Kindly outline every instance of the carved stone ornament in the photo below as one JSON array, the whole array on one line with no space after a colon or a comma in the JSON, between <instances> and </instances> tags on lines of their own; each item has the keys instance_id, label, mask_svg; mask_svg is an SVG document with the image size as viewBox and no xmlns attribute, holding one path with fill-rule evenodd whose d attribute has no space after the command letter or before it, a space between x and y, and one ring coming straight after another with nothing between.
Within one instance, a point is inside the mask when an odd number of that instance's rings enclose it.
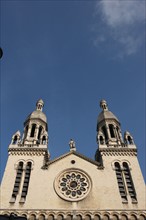
<instances>
[{"instance_id":1,"label":"carved stone ornament","mask_svg":"<svg viewBox=\"0 0 146 220\"><path fill-rule=\"evenodd\" d=\"M91 187L91 181L89 176L84 172L80 170L76 169L69 169L64 171L58 176L57 176L54 182L54 185L56 193L62 198L69 201L78 201L83 199L87 196L90 191Z\"/></svg>"}]
</instances>

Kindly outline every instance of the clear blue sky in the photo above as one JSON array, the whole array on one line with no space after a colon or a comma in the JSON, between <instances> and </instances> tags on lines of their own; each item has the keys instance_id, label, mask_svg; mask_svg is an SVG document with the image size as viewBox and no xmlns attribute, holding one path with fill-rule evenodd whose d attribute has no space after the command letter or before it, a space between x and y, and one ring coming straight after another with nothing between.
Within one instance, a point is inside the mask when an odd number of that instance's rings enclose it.
<instances>
[{"instance_id":1,"label":"clear blue sky","mask_svg":"<svg viewBox=\"0 0 146 220\"><path fill-rule=\"evenodd\" d=\"M146 179L145 163L146 159L145 132L145 52L144 24L145 22L144 5L144 0L130 1L113 0L105 1L32 1L1 1L1 46L3 49L3 56L0 62L1 68L1 175L3 174L7 159L7 151L13 134L18 130L23 131L23 124L28 114L32 112L35 108L36 101L41 98L45 101L44 111L48 117L49 137L49 149L52 159L69 151L68 143L71 138L75 139L77 150L81 153L93 159L97 148L96 139L96 129L97 117L100 112L99 102L103 98L107 100L109 108L120 120L122 127L122 133L127 130L131 133L138 148L138 156L143 175Z\"/></svg>"}]
</instances>

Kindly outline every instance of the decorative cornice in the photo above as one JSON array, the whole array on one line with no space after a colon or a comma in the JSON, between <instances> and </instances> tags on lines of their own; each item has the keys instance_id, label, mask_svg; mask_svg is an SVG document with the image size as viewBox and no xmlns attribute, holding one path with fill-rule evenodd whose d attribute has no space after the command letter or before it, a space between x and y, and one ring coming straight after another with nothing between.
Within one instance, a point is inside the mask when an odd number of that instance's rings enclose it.
<instances>
[{"instance_id":1,"label":"decorative cornice","mask_svg":"<svg viewBox=\"0 0 146 220\"><path fill-rule=\"evenodd\" d=\"M99 218L104 218L105 215L108 215L111 220L115 214L117 216L121 219L122 217L122 215L126 215L129 220L131 219L132 215L135 215L138 219L142 216L146 217L146 213L145 209L100 209L90 210L86 209L76 210L72 210L54 209L20 209L0 209L0 214L8 214L13 213L20 216L25 215L29 219L32 214L36 216L37 219L41 214L45 216L47 219L48 215L53 215L57 220L58 215L61 214L65 218L69 215L74 216L81 215L83 219L84 219L86 215L90 215L92 220L97 215L101 217Z\"/></svg>"},{"instance_id":2,"label":"decorative cornice","mask_svg":"<svg viewBox=\"0 0 146 220\"><path fill-rule=\"evenodd\" d=\"M137 149L122 148L103 148L98 150L101 152L101 155L110 156L137 156Z\"/></svg>"},{"instance_id":3,"label":"decorative cornice","mask_svg":"<svg viewBox=\"0 0 146 220\"><path fill-rule=\"evenodd\" d=\"M47 150L46 148L42 149L44 148L39 149L41 148L12 148L8 149L9 156L10 155L38 155L36 156L46 155L44 154L48 151Z\"/></svg>"}]
</instances>

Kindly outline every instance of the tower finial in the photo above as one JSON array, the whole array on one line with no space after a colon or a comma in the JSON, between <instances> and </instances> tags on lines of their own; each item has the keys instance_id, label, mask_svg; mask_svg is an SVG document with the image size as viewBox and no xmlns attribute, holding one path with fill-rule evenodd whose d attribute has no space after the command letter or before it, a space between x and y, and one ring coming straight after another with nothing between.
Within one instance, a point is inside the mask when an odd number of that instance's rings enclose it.
<instances>
[{"instance_id":1,"label":"tower finial","mask_svg":"<svg viewBox=\"0 0 146 220\"><path fill-rule=\"evenodd\" d=\"M106 100L101 100L100 103L100 107L104 110L102 111L107 111L108 109L108 108Z\"/></svg>"},{"instance_id":2,"label":"tower finial","mask_svg":"<svg viewBox=\"0 0 146 220\"><path fill-rule=\"evenodd\" d=\"M36 110L42 111L44 104L43 100L41 99L39 99L36 104Z\"/></svg>"}]
</instances>

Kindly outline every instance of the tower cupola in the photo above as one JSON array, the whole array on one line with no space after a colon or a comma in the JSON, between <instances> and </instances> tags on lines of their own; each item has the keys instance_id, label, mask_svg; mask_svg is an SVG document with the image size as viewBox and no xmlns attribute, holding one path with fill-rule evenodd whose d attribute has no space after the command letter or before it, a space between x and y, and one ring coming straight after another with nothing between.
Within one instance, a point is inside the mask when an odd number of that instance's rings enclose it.
<instances>
[{"instance_id":1,"label":"tower cupola","mask_svg":"<svg viewBox=\"0 0 146 220\"><path fill-rule=\"evenodd\" d=\"M39 99L36 104L36 110L31 113L26 119L24 123L24 129L23 140L22 140L25 145L33 145L37 144L38 145L43 144L43 145L48 143L48 131L47 120L46 115L42 112L44 104L43 100L41 99Z\"/></svg>"},{"instance_id":2,"label":"tower cupola","mask_svg":"<svg viewBox=\"0 0 146 220\"><path fill-rule=\"evenodd\" d=\"M101 100L100 102L100 106L102 110L98 117L97 124L97 133L98 131L97 137L97 141L100 147L102 145L112 146L116 146L121 145L122 142L123 144L123 141L121 133L120 123L117 117L110 111L109 111L107 103L105 100Z\"/></svg>"}]
</instances>

